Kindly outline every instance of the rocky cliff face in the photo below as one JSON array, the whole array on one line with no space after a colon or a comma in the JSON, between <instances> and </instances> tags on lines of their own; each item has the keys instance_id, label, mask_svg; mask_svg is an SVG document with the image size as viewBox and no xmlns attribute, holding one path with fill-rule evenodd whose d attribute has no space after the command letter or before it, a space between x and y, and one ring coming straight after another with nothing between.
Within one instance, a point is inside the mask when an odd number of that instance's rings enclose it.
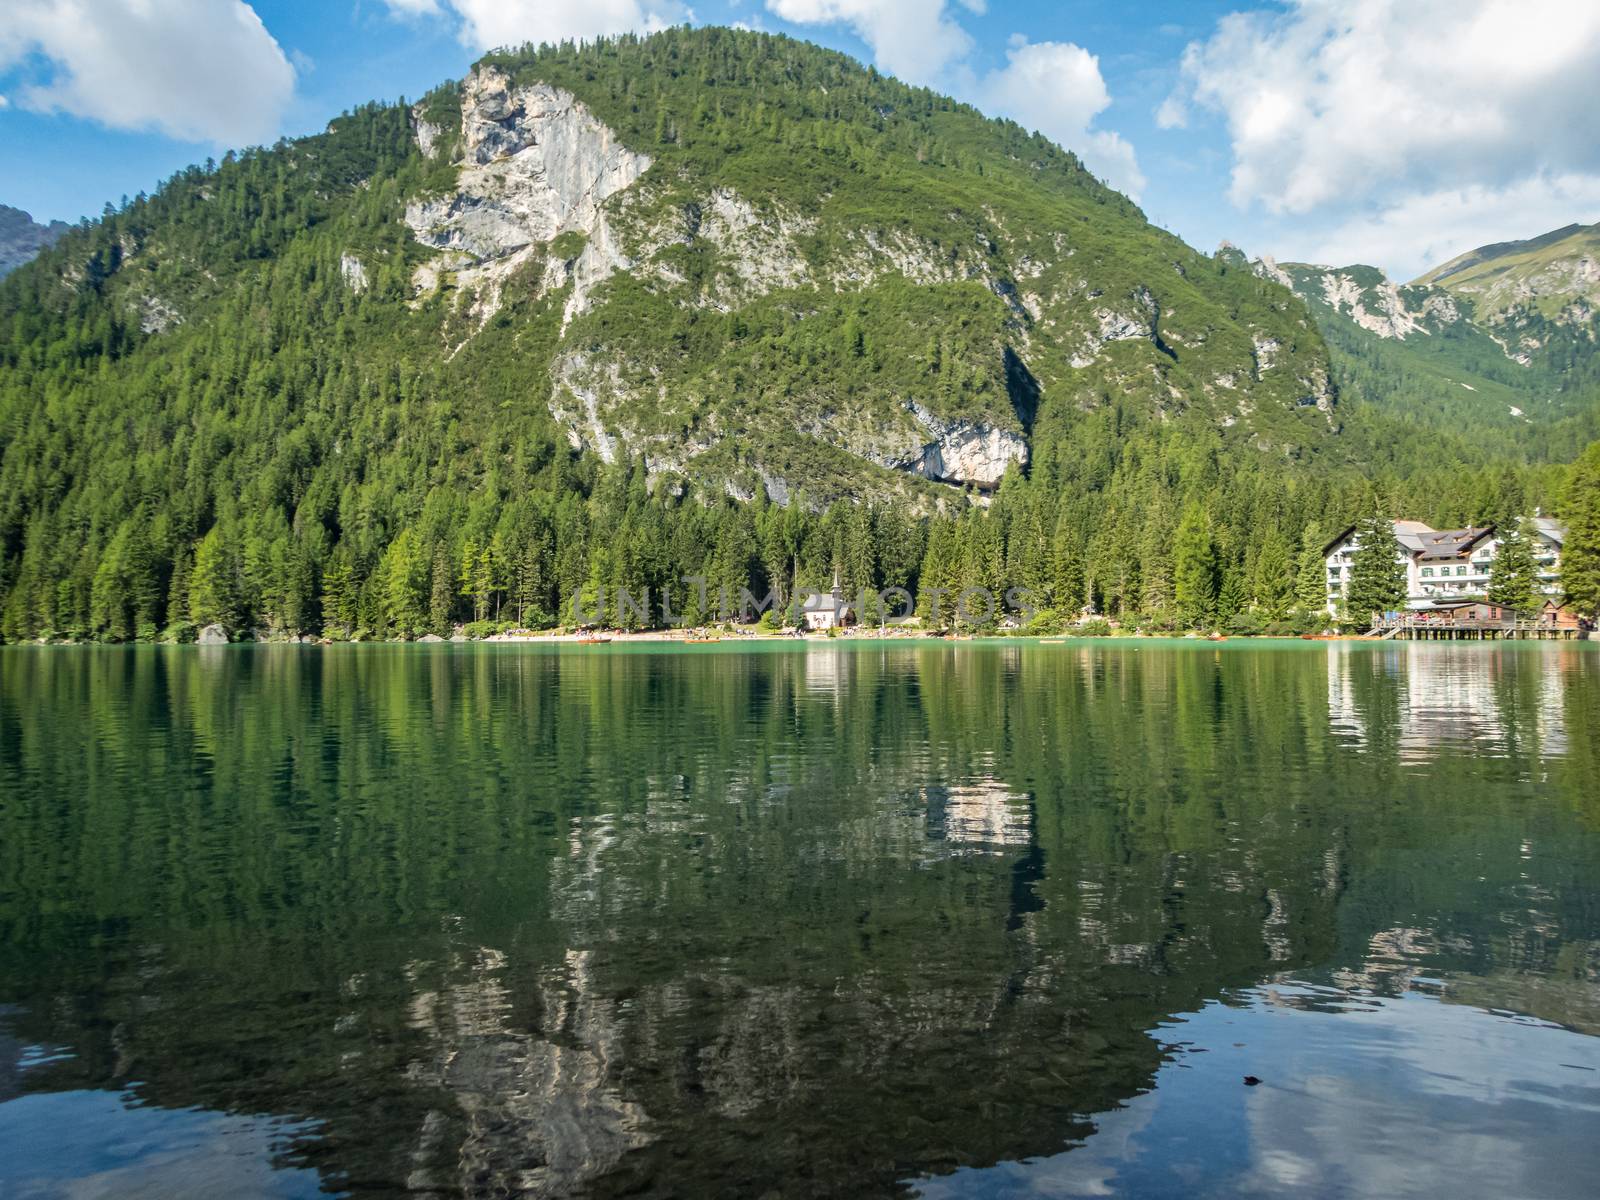
<instances>
[{"instance_id":1,"label":"rocky cliff face","mask_svg":"<svg viewBox=\"0 0 1600 1200\"><path fill-rule=\"evenodd\" d=\"M641 458L651 478L717 474L730 494L752 494L759 485L775 498L856 472L878 470L876 489L900 480L991 489L1010 468L1030 464L1030 421L1052 401L1086 413L1124 394L1168 417L1200 404L1215 412L1219 429L1254 428L1259 447L1275 446L1263 419L1312 409L1327 430L1334 426L1334 391L1313 330L1286 298L1255 302L1231 325L1198 296L1187 272L1206 263L1175 241L1168 262L1131 270L1063 216L1056 227L1038 227L982 197L963 207L942 196L918 222L887 218L902 198L844 210L834 189L806 198L660 157L609 125L572 89L485 63L461 84L458 124L438 107L413 111L413 133L422 155L452 158L455 186L414 198L404 213L411 236L435 253L413 272L414 305L441 298L461 320L446 324L446 351L457 355L511 306L561 314L547 366L547 406L572 445L607 460ZM693 351L662 329L687 322L700 330Z\"/></svg>"},{"instance_id":2,"label":"rocky cliff face","mask_svg":"<svg viewBox=\"0 0 1600 1200\"><path fill-rule=\"evenodd\" d=\"M618 251L603 206L612 195L634 184L652 163L647 155L631 152L570 93L542 84L515 88L503 72L480 68L463 83L458 182L452 194L420 199L408 206L405 219L418 241L445 252L438 262L421 268L413 280L419 292L433 290L449 271L456 286L475 294L474 312L482 322L499 311L504 283L532 260L545 258L552 243L563 234L579 234L584 246L573 260L558 262L546 284L575 284L566 319L583 311L593 286L630 261ZM438 153L442 131L419 117L414 121L418 144L425 154Z\"/></svg>"},{"instance_id":3,"label":"rocky cliff face","mask_svg":"<svg viewBox=\"0 0 1600 1200\"><path fill-rule=\"evenodd\" d=\"M1295 263L1281 265L1268 255L1251 264L1257 274L1286 286L1315 308L1323 307L1377 337L1392 340L1431 336L1466 319L1456 299L1444 290L1423 285L1397 285L1376 268L1363 266L1337 268Z\"/></svg>"},{"instance_id":4,"label":"rocky cliff face","mask_svg":"<svg viewBox=\"0 0 1600 1200\"><path fill-rule=\"evenodd\" d=\"M29 213L10 206L0 205L0 277L30 261L68 230L69 226L60 221L53 221L46 225L35 222Z\"/></svg>"},{"instance_id":5,"label":"rocky cliff face","mask_svg":"<svg viewBox=\"0 0 1600 1200\"><path fill-rule=\"evenodd\" d=\"M544 83L517 86L500 70L475 70L462 85L459 139L415 112L413 126L419 149L432 156L448 143L458 147L456 188L446 194L420 197L406 208L405 220L417 241L440 252L412 277L419 297L450 283L479 327L502 309L508 283L533 268L532 291L540 295L565 290L563 328L589 310L596 289L615 272L624 271L669 290L686 284L678 262L683 248L711 247L724 267L702 304L727 313L776 291L800 287L859 288L891 274L927 283L974 278L993 286L979 265L949 264L935 249L902 237L885 240L866 230L846 256L819 269L797 247L817 222L778 204L762 211L732 188L720 187L665 207L655 204L661 189L638 188L653 159L630 149L570 93ZM1029 451L1020 429L967 419L945 419L912 396L899 406L911 418L864 429L846 415L808 414L794 421L794 429L873 463L932 481L993 487L1012 463L1026 463ZM551 412L566 427L570 443L612 462L624 453L642 458L651 475L689 472L695 460L736 431L710 426L698 437L660 434L628 423L626 409L653 403L639 381L626 378L625 363L574 345L561 351L552 367ZM347 284L358 290L367 284L360 263L348 257L340 264ZM787 480L769 475L765 482L787 492ZM631 188L636 204L619 202Z\"/></svg>"},{"instance_id":6,"label":"rocky cliff face","mask_svg":"<svg viewBox=\"0 0 1600 1200\"><path fill-rule=\"evenodd\" d=\"M1592 358L1600 349L1600 224L1568 226L1532 239L1485 246L1462 255L1425 274L1416 284L1442 289L1471 306L1474 317L1515 362L1528 366Z\"/></svg>"},{"instance_id":7,"label":"rocky cliff face","mask_svg":"<svg viewBox=\"0 0 1600 1200\"><path fill-rule=\"evenodd\" d=\"M1021 215L974 171L972 197L954 201L932 168L906 173L891 156L855 169L895 175L884 191L845 196L850 181L825 173L780 182L770 159L758 170L737 167L739 148L683 159L677 112L657 112L653 136L634 119L640 100L584 96L585 80L547 79L504 58L479 65L448 104L425 102L412 112L413 137L423 156L451 160L455 184L411 199L403 223L431 255L412 271L413 307L446 306L445 351L454 358L494 326L516 330L559 317L552 334L513 334L541 345L548 409L572 445L607 460L642 459L650 477L692 476L741 496L761 485L771 495L957 484L986 490L1031 458L1030 427L1040 406L1087 414L1118 401L1170 419L1198 408L1213 414L1218 430L1247 429L1259 449L1285 449L1335 428L1334 393L1317 333L1288 296L1260 284L1218 306L1209 262L1173 240L1161 257L1129 264L1125 247L1104 241L1097 224L1109 218L1145 235L1143 220L1101 200L1087 213L1067 208L1045 221ZM758 157L769 152L764 129L742 149ZM352 290L365 285L346 268Z\"/></svg>"},{"instance_id":8,"label":"rocky cliff face","mask_svg":"<svg viewBox=\"0 0 1600 1200\"><path fill-rule=\"evenodd\" d=\"M1010 464L1026 465L1029 455L1026 439L1018 433L972 422L943 420L920 405L912 404L912 411L919 422L935 440L918 448L913 456L887 464L902 467L930 480L964 482L989 487L998 484Z\"/></svg>"}]
</instances>

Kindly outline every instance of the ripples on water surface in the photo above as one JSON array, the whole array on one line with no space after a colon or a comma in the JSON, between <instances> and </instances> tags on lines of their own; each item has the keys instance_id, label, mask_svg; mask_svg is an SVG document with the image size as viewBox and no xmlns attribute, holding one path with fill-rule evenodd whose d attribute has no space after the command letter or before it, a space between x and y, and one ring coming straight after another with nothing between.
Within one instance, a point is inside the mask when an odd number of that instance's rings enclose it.
<instances>
[{"instance_id":1,"label":"ripples on water surface","mask_svg":"<svg viewBox=\"0 0 1600 1200\"><path fill-rule=\"evenodd\" d=\"M336 647L0 650L0 1195L159 1195L972 1195L1590 1197L1600 1166L1600 646L1182 645L1143 642L730 648Z\"/></svg>"}]
</instances>

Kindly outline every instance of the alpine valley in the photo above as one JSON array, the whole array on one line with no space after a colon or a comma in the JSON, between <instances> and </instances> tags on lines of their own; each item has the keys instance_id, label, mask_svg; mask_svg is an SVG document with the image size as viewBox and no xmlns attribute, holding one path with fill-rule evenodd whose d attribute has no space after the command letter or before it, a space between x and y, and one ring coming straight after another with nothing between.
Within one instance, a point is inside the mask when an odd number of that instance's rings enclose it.
<instances>
[{"instance_id":1,"label":"alpine valley","mask_svg":"<svg viewBox=\"0 0 1600 1200\"><path fill-rule=\"evenodd\" d=\"M1537 238L1488 246L1466 253L1406 285L1397 285L1372 266L1327 267L1256 260L1256 273L1290 287L1307 305L1328 342L1346 416L1359 404L1416 421L1450 442L1453 454L1505 456L1531 443L1537 455L1562 457L1594 435L1596 399L1600 394L1600 225L1571 225ZM1224 250L1237 263L1243 256Z\"/></svg>"},{"instance_id":2,"label":"alpine valley","mask_svg":"<svg viewBox=\"0 0 1600 1200\"><path fill-rule=\"evenodd\" d=\"M1595 226L1482 249L1401 288L1368 267L1330 269L1195 252L1041 136L786 37L711 28L493 54L419 102L361 107L312 137L224 156L61 236L0 286L0 630L7 640L185 638L211 622L264 636L403 637L569 620L570 597L618 588L672 595L680 612L704 602L683 576L783 597L836 576L843 587L1029 587L1061 620L1085 610L1168 628L1209 622L1261 629L1320 603L1322 539L1376 507L1450 525L1561 506L1565 467L1600 430Z\"/></svg>"}]
</instances>

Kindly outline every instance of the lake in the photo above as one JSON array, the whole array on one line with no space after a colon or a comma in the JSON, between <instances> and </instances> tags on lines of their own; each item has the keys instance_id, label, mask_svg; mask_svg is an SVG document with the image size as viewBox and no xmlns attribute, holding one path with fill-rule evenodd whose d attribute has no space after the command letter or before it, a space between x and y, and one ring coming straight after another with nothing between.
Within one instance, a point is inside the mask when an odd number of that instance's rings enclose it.
<instances>
[{"instance_id":1,"label":"lake","mask_svg":"<svg viewBox=\"0 0 1600 1200\"><path fill-rule=\"evenodd\" d=\"M1591 1197L1600 1169L1600 646L1592 645L1121 642L836 645L8 648L0 651L0 1195L15 1196L707 1196Z\"/></svg>"}]
</instances>

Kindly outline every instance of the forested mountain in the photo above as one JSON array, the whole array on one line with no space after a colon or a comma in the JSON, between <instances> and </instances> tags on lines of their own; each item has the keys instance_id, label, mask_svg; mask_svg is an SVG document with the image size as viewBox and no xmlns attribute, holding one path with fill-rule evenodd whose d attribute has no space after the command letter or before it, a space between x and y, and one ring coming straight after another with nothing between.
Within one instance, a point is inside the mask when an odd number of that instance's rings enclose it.
<instances>
[{"instance_id":1,"label":"forested mountain","mask_svg":"<svg viewBox=\"0 0 1600 1200\"><path fill-rule=\"evenodd\" d=\"M0 278L19 266L31 260L43 249L60 237L69 228L64 222L56 221L45 224L35 222L29 213L0 203Z\"/></svg>"},{"instance_id":2,"label":"forested mountain","mask_svg":"<svg viewBox=\"0 0 1600 1200\"><path fill-rule=\"evenodd\" d=\"M415 105L373 105L339 117L325 133L196 167L64 238L0 287L0 633L16 638L175 636L210 620L277 633L409 635L472 618L553 623L579 590L671 591L674 609L696 615L696 592L680 576L788 595L798 586L1027 586L1064 614L1083 608L1170 623L1285 614L1321 536L1375 505L1440 522L1465 522L1553 502L1559 471L1513 466L1400 436L1376 418L1356 422L1338 401L1323 337L1291 290L1227 257L1196 254L1042 138L808 44L760 33L674 29L654 36L496 54Z\"/></svg>"},{"instance_id":3,"label":"forested mountain","mask_svg":"<svg viewBox=\"0 0 1600 1200\"><path fill-rule=\"evenodd\" d=\"M1569 459L1600 433L1600 227L1574 225L1528 241L1504 243L1473 250L1405 285L1393 283L1377 268L1359 265L1337 268L1257 259L1256 273L1288 286L1305 302L1327 340L1347 417L1361 423L1399 417L1449 442L1452 452L1475 461ZM1244 256L1224 251L1235 262Z\"/></svg>"}]
</instances>

